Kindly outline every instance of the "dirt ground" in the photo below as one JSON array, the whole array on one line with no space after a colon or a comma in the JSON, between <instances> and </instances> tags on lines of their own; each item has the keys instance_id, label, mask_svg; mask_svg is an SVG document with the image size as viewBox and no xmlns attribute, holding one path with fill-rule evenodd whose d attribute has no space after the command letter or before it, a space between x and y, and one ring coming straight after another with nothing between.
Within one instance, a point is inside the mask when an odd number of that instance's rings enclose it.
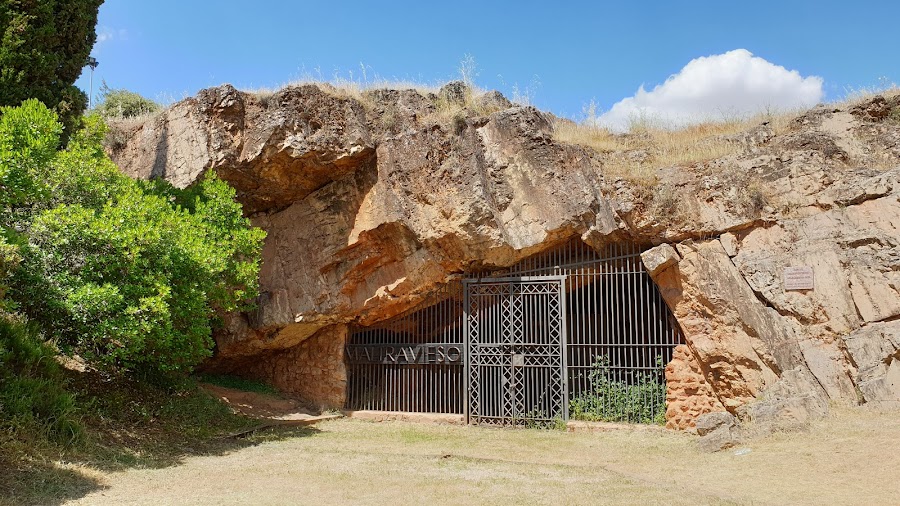
<instances>
[{"instance_id":1,"label":"dirt ground","mask_svg":"<svg viewBox=\"0 0 900 506\"><path fill-rule=\"evenodd\" d=\"M95 476L107 486L67 505L186 504L195 505L342 504L754 504L833 504L900 505L900 411L840 408L829 418L816 423L808 431L776 434L714 455L697 451L693 437L681 433L648 431L618 431L602 433L568 433L557 431L487 429L475 427L387 422L379 423L347 419L320 422L304 436L246 448L224 456L189 458L179 467L133 470L107 475L86 468L78 471Z\"/></svg>"},{"instance_id":2,"label":"dirt ground","mask_svg":"<svg viewBox=\"0 0 900 506\"><path fill-rule=\"evenodd\" d=\"M201 388L212 396L218 398L236 412L255 418L277 420L313 419L317 417L307 411L299 401L257 393L228 388L207 383L201 383Z\"/></svg>"}]
</instances>

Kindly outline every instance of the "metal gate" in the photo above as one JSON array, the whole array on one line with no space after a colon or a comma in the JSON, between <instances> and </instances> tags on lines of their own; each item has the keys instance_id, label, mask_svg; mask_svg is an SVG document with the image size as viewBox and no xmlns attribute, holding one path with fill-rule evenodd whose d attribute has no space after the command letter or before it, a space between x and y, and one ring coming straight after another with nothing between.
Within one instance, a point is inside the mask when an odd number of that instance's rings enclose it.
<instances>
[{"instance_id":1,"label":"metal gate","mask_svg":"<svg viewBox=\"0 0 900 506\"><path fill-rule=\"evenodd\" d=\"M345 354L348 370L347 409L449 413L465 415L470 423L521 426L546 426L568 418L660 424L665 413L666 389L664 369L683 337L659 291L640 261L641 246L618 242L598 251L576 238L553 249L528 258L511 267L464 274L470 279L454 279L410 310L380 323L352 326Z\"/></svg>"},{"instance_id":2,"label":"metal gate","mask_svg":"<svg viewBox=\"0 0 900 506\"><path fill-rule=\"evenodd\" d=\"M566 276L542 276L536 277L497 278L465 281L465 298L467 349L468 422L474 424L525 426L546 426L568 419L568 383L566 379L566 298L564 294Z\"/></svg>"}]
</instances>

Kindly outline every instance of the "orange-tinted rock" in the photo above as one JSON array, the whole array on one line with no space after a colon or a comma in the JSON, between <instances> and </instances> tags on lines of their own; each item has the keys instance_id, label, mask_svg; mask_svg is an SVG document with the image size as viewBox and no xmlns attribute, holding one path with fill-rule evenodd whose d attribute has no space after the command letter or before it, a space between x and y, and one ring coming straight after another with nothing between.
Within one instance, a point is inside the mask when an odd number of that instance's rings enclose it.
<instances>
[{"instance_id":1,"label":"orange-tinted rock","mask_svg":"<svg viewBox=\"0 0 900 506\"><path fill-rule=\"evenodd\" d=\"M706 413L726 410L716 395L704 376L699 363L686 345L680 345L675 348L672 361L665 367L665 375L667 384L666 401L667 399L666 427L673 429L687 429L693 427L697 418Z\"/></svg>"},{"instance_id":2,"label":"orange-tinted rock","mask_svg":"<svg viewBox=\"0 0 900 506\"><path fill-rule=\"evenodd\" d=\"M347 378L343 357L347 336L347 326L339 325L324 329L293 348L260 354L249 366L246 362L240 364L240 374L262 380L274 386L284 393L297 397L311 404L313 408L339 409L344 406Z\"/></svg>"},{"instance_id":3,"label":"orange-tinted rock","mask_svg":"<svg viewBox=\"0 0 900 506\"><path fill-rule=\"evenodd\" d=\"M266 230L258 311L225 317L226 328L216 336L216 363L243 368L299 396L334 405L342 398L344 324L380 322L416 305L450 277L483 266L504 267L577 236L596 248L620 238L664 246L644 258L689 344L669 366L670 426L689 427L697 415L722 408L760 418L784 412L796 421L821 413L828 402L857 402L859 389L865 399L892 399L899 370L892 333L881 328L900 316L900 168L884 170L871 167L900 167L900 125L885 119L884 110L900 107L900 97L875 99L852 110L821 106L801 115L781 132L764 123L727 138L737 151L719 159L659 169L655 189L611 174L605 167L610 155L555 141L554 118L531 107L517 107L492 95L480 106L441 120L438 96L412 91L376 90L355 98L324 85L305 85L260 97L224 86L207 90L126 131L124 144L112 155L123 170L137 177L163 177L180 187L190 185L210 167L232 184L252 221ZM812 266L816 289L786 292L781 279L784 267Z\"/></svg>"}]
</instances>

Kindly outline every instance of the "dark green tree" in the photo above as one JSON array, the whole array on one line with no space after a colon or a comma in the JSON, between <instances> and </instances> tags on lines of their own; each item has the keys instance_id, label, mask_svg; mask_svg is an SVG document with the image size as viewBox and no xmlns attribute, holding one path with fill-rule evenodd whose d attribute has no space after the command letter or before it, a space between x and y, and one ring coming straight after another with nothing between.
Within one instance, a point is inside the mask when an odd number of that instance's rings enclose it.
<instances>
[{"instance_id":1,"label":"dark green tree","mask_svg":"<svg viewBox=\"0 0 900 506\"><path fill-rule=\"evenodd\" d=\"M76 131L80 117L87 105L87 96L73 85L80 74L96 40L95 28L99 9L104 0L0 0L0 85L0 106L16 106L28 98L38 99L57 113L65 128L63 136L67 137Z\"/></svg>"}]
</instances>

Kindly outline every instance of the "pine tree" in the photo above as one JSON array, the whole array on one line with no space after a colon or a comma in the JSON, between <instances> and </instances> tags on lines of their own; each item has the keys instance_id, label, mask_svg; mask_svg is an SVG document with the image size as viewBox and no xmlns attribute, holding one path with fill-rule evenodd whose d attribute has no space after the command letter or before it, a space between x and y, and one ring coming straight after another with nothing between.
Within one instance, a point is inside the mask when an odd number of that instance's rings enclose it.
<instances>
[{"instance_id":1,"label":"pine tree","mask_svg":"<svg viewBox=\"0 0 900 506\"><path fill-rule=\"evenodd\" d=\"M0 0L0 85L0 106L17 106L26 99L36 98L57 112L65 128L65 137L74 132L87 103L87 96L73 85L80 74L96 40L95 29L99 7L104 0Z\"/></svg>"}]
</instances>

